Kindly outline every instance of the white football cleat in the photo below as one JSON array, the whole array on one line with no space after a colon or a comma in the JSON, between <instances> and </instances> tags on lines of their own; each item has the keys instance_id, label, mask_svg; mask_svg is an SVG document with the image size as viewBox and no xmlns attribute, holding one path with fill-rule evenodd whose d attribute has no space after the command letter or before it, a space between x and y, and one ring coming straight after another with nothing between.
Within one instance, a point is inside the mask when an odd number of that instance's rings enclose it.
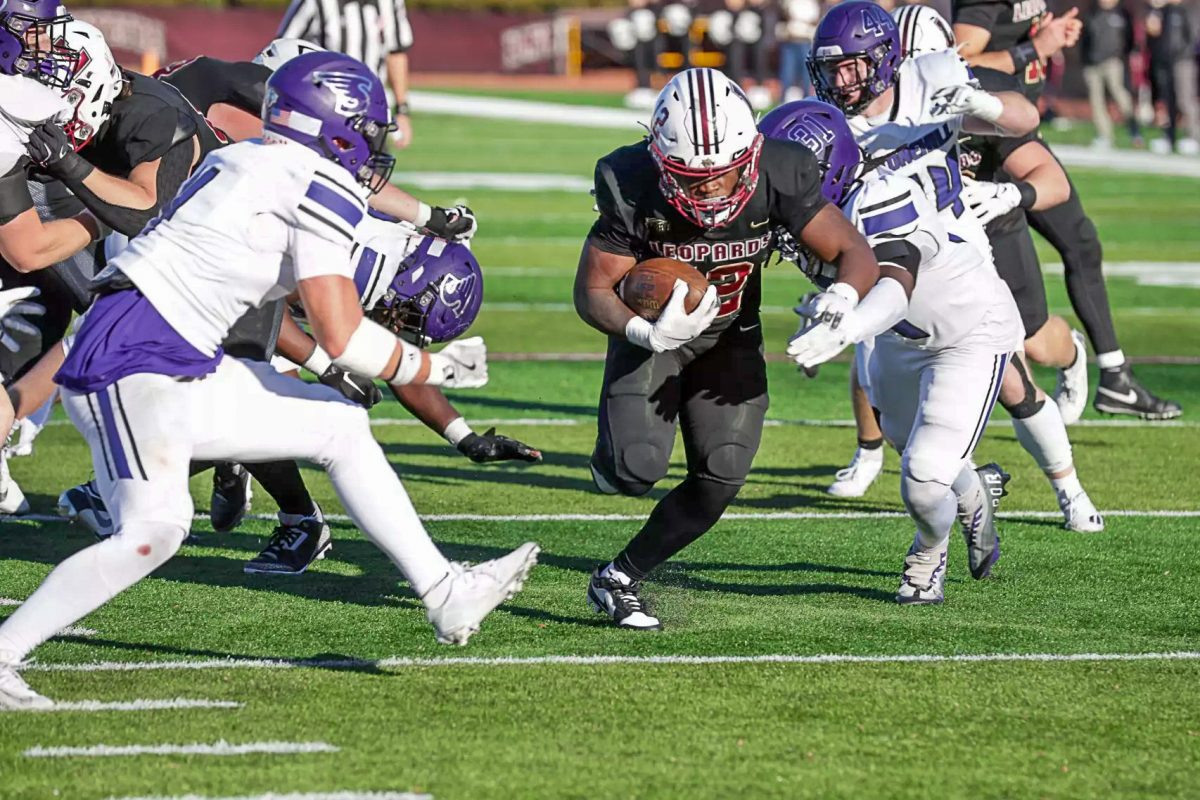
<instances>
[{"instance_id":1,"label":"white football cleat","mask_svg":"<svg viewBox=\"0 0 1200 800\"><path fill-rule=\"evenodd\" d=\"M939 545L930 549L922 549L915 539L906 557L901 582L896 599L899 604L941 604L944 599L944 583L947 559L949 536Z\"/></svg>"},{"instance_id":2,"label":"white football cleat","mask_svg":"<svg viewBox=\"0 0 1200 800\"><path fill-rule=\"evenodd\" d=\"M1064 527L1068 530L1087 533L1102 532L1105 526L1102 516L1091 500L1086 491L1081 491L1068 498L1065 492L1058 494L1058 501L1064 516Z\"/></svg>"},{"instance_id":3,"label":"white football cleat","mask_svg":"<svg viewBox=\"0 0 1200 800\"><path fill-rule=\"evenodd\" d=\"M427 618L434 627L438 643L466 645L471 635L478 631L483 620L491 611L520 591L531 569L536 563L540 547L535 543L527 542L507 555L471 567L451 561L451 573L443 580L450 581L441 605L427 609Z\"/></svg>"},{"instance_id":4,"label":"white football cleat","mask_svg":"<svg viewBox=\"0 0 1200 800\"><path fill-rule=\"evenodd\" d=\"M0 515L19 515L28 513L30 509L29 503L18 484L11 477L7 462L7 454L0 450Z\"/></svg>"},{"instance_id":5,"label":"white football cleat","mask_svg":"<svg viewBox=\"0 0 1200 800\"><path fill-rule=\"evenodd\" d=\"M16 664L0 662L0 708L15 710L44 710L50 708L54 705L52 701L34 691L19 675Z\"/></svg>"},{"instance_id":6,"label":"white football cleat","mask_svg":"<svg viewBox=\"0 0 1200 800\"><path fill-rule=\"evenodd\" d=\"M1065 425L1073 425L1079 420L1087 404L1088 395L1087 351L1083 333L1072 329L1071 336L1076 352L1075 361L1068 367L1059 370L1054 399L1059 408L1060 414Z\"/></svg>"},{"instance_id":7,"label":"white football cleat","mask_svg":"<svg viewBox=\"0 0 1200 800\"><path fill-rule=\"evenodd\" d=\"M883 446L872 450L866 450L861 447L857 449L849 466L837 472L835 482L828 487L827 493L836 497L855 498L863 496L882 471L883 465Z\"/></svg>"}]
</instances>

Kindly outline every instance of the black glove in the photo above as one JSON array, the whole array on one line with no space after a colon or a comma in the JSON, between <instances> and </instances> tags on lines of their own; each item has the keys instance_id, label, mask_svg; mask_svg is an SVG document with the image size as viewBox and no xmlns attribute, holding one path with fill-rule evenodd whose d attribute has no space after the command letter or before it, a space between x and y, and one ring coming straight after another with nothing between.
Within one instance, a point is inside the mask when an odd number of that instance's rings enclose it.
<instances>
[{"instance_id":1,"label":"black glove","mask_svg":"<svg viewBox=\"0 0 1200 800\"><path fill-rule=\"evenodd\" d=\"M364 407L369 409L382 400L382 393L375 383L367 378L349 373L335 365L330 365L318 379L321 383L338 391L348 399Z\"/></svg>"},{"instance_id":2,"label":"black glove","mask_svg":"<svg viewBox=\"0 0 1200 800\"><path fill-rule=\"evenodd\" d=\"M430 218L424 227L435 236L452 241L461 241L471 238L477 230L477 221L473 212L466 205L458 205L451 208L432 207Z\"/></svg>"},{"instance_id":3,"label":"black glove","mask_svg":"<svg viewBox=\"0 0 1200 800\"><path fill-rule=\"evenodd\" d=\"M27 151L31 160L51 175L63 181L77 180L82 182L95 168L75 152L71 142L61 127L54 123L47 121L30 132L27 144Z\"/></svg>"},{"instance_id":4,"label":"black glove","mask_svg":"<svg viewBox=\"0 0 1200 800\"><path fill-rule=\"evenodd\" d=\"M511 460L518 460L528 462L537 462L542 460L542 453L517 440L501 435L496 435L494 426L482 435L472 433L462 439L457 446L458 450L475 463L484 463Z\"/></svg>"}]
</instances>

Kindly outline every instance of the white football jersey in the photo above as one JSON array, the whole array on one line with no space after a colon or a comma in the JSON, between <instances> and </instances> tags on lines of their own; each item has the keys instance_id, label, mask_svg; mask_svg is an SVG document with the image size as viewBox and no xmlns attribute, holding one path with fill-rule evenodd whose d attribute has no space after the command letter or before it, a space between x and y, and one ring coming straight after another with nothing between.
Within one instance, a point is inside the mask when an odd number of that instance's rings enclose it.
<instances>
[{"instance_id":1,"label":"white football jersey","mask_svg":"<svg viewBox=\"0 0 1200 800\"><path fill-rule=\"evenodd\" d=\"M893 333L917 347L929 349L951 346L975 330L987 319L1003 337L1010 337L1015 348L1021 339L1019 314L1009 289L996 272L989 249L983 250L946 227L931 200L911 176L870 176L842 205L843 212L874 248L890 241L904 240L920 251L921 258L906 318L892 329Z\"/></svg>"},{"instance_id":2,"label":"white football jersey","mask_svg":"<svg viewBox=\"0 0 1200 800\"><path fill-rule=\"evenodd\" d=\"M357 227L351 258L354 268L354 277L364 311L371 311L388 290L402 263L420 244L425 237L412 224L368 214Z\"/></svg>"},{"instance_id":3,"label":"white football jersey","mask_svg":"<svg viewBox=\"0 0 1200 800\"><path fill-rule=\"evenodd\" d=\"M892 107L876 117L857 116L847 119L857 141L878 173L910 176L920 184L948 224L953 219L960 235L982 247L988 241L983 228L966 209L960 197L962 184L957 147L963 124L963 115L933 117L930 111L935 93L944 88L975 83L966 63L953 49L905 59L898 70Z\"/></svg>"},{"instance_id":4,"label":"white football jersey","mask_svg":"<svg viewBox=\"0 0 1200 800\"><path fill-rule=\"evenodd\" d=\"M300 280L325 275L353 276L350 255L355 229L364 216L368 192L341 167L298 143L248 140L211 152L162 212L107 267L125 274L176 332L200 352L213 356L232 325L248 310L292 293Z\"/></svg>"},{"instance_id":5,"label":"white football jersey","mask_svg":"<svg viewBox=\"0 0 1200 800\"><path fill-rule=\"evenodd\" d=\"M26 145L31 129L48 120L65 122L71 118L72 111L61 94L28 77L0 74L0 174L8 173L19 160L27 155Z\"/></svg>"}]
</instances>

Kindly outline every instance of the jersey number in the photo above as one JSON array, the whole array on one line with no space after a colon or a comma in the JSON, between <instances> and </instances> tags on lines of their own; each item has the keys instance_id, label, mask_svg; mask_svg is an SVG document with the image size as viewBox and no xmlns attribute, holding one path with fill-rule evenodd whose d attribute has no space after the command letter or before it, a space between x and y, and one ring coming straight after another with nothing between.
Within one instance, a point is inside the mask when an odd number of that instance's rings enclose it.
<instances>
[{"instance_id":1,"label":"jersey number","mask_svg":"<svg viewBox=\"0 0 1200 800\"><path fill-rule=\"evenodd\" d=\"M741 308L743 294L747 281L754 268L753 264L749 262L739 262L732 264L722 265L711 270L706 274L706 278L716 289L720 305L718 310L717 319L721 319L737 312Z\"/></svg>"},{"instance_id":2,"label":"jersey number","mask_svg":"<svg viewBox=\"0 0 1200 800\"><path fill-rule=\"evenodd\" d=\"M956 218L960 216L964 210L964 205L960 197L962 183L956 147L946 154L946 167L936 165L928 167L928 173L935 190L935 202L939 212L950 206Z\"/></svg>"},{"instance_id":3,"label":"jersey number","mask_svg":"<svg viewBox=\"0 0 1200 800\"><path fill-rule=\"evenodd\" d=\"M208 167L201 172L193 175L183 184L175 196L147 225L143 233L149 232L162 222L171 219L180 207L189 200L201 189L218 176L220 170L216 167Z\"/></svg>"}]
</instances>

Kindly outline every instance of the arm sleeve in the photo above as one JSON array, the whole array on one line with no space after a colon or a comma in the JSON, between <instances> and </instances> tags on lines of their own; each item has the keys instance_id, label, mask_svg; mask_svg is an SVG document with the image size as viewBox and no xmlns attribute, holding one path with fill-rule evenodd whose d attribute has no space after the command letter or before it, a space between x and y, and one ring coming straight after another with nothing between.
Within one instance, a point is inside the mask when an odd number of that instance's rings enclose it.
<instances>
[{"instance_id":1,"label":"arm sleeve","mask_svg":"<svg viewBox=\"0 0 1200 800\"><path fill-rule=\"evenodd\" d=\"M600 216L593 225L588 238L589 242L601 250L621 256L635 256L633 248L634 237L631 230L632 206L621 196L620 189L616 174L606 161L602 160L597 163L595 171L595 199Z\"/></svg>"},{"instance_id":2,"label":"arm sleeve","mask_svg":"<svg viewBox=\"0 0 1200 800\"><path fill-rule=\"evenodd\" d=\"M157 215L162 207L175 196L189 174L193 152L192 140L190 138L171 147L162 157L156 177L156 204L148 209L134 209L111 204L101 199L81 181L75 180L64 181L66 185L80 199L86 208L105 224L124 235L132 237L140 233L147 223Z\"/></svg>"},{"instance_id":3,"label":"arm sleeve","mask_svg":"<svg viewBox=\"0 0 1200 800\"><path fill-rule=\"evenodd\" d=\"M0 225L6 224L24 212L34 207L33 201L28 189L24 165L26 158L17 161L9 171L0 176Z\"/></svg>"},{"instance_id":4,"label":"arm sleeve","mask_svg":"<svg viewBox=\"0 0 1200 800\"><path fill-rule=\"evenodd\" d=\"M958 24L965 24L988 29L992 29L1009 2L991 0L987 2L954 2L952 11L953 23Z\"/></svg>"},{"instance_id":5,"label":"arm sleeve","mask_svg":"<svg viewBox=\"0 0 1200 800\"><path fill-rule=\"evenodd\" d=\"M802 231L827 204L822 191L819 165L811 151L801 144L789 142L778 142L777 145L784 146L787 151L786 157L772 162L781 165L780 177L772 181L772 221L782 226L798 240Z\"/></svg>"},{"instance_id":6,"label":"arm sleeve","mask_svg":"<svg viewBox=\"0 0 1200 800\"><path fill-rule=\"evenodd\" d=\"M314 171L302 197L295 207L291 240L291 256L297 281L325 275L335 275L354 279L354 270L350 256L356 228L365 213L366 201L351 187L318 171Z\"/></svg>"}]
</instances>

